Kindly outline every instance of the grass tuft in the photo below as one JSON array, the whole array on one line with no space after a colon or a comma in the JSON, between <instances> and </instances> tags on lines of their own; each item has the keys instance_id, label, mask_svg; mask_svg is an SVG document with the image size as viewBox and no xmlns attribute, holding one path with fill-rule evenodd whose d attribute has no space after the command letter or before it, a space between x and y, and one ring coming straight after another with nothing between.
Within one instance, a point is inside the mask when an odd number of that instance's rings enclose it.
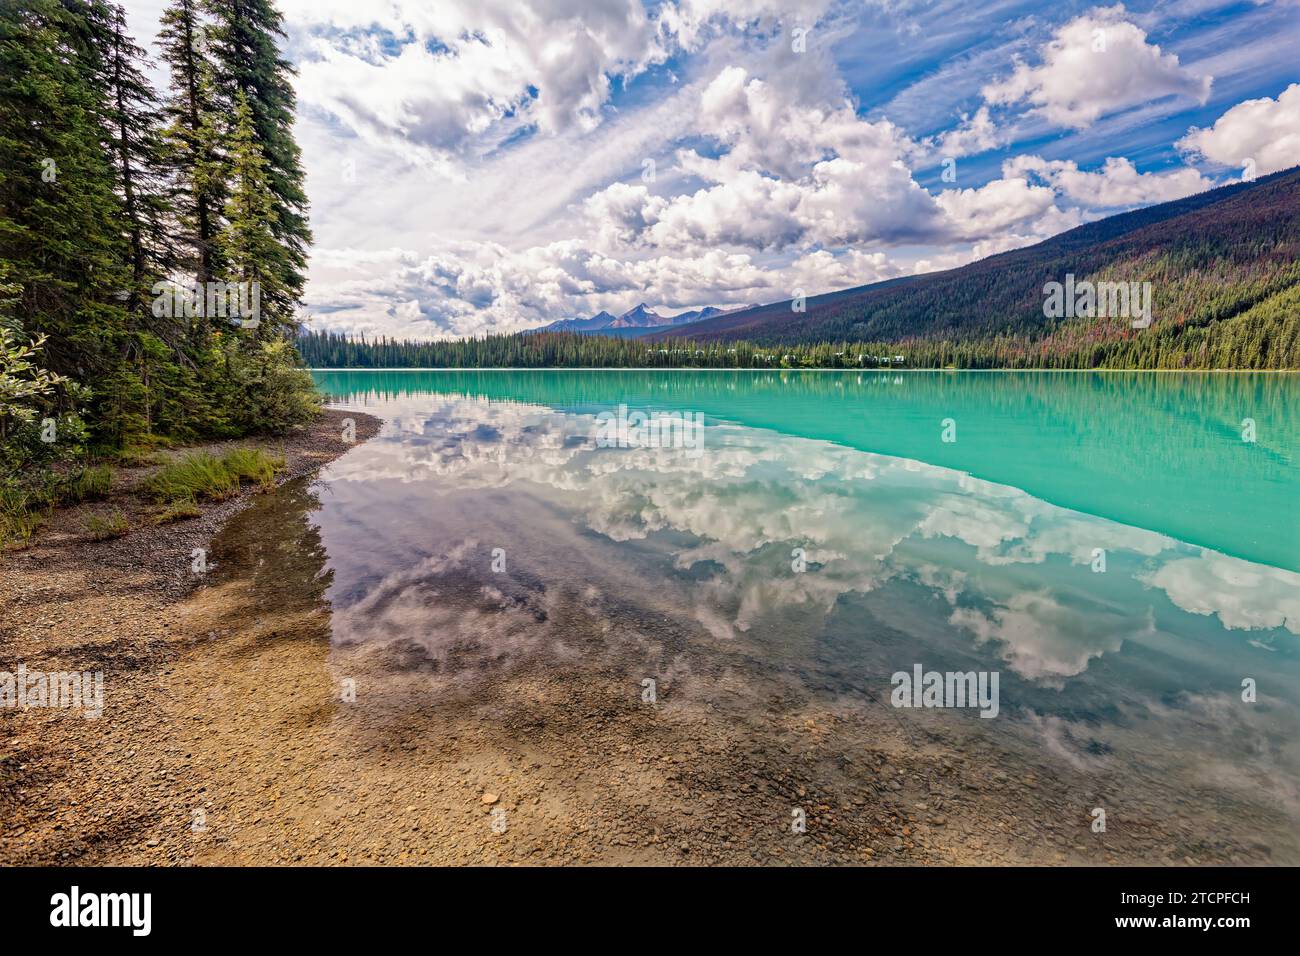
<instances>
[{"instance_id":1,"label":"grass tuft","mask_svg":"<svg viewBox=\"0 0 1300 956\"><path fill-rule=\"evenodd\" d=\"M273 486L275 476L284 466L283 460L274 458L257 449L234 448L219 457L205 452L191 453L165 466L147 481L147 491L158 500L167 503L196 502L201 498L224 500L237 493L243 480L255 482L266 488Z\"/></svg>"},{"instance_id":2,"label":"grass tuft","mask_svg":"<svg viewBox=\"0 0 1300 956\"><path fill-rule=\"evenodd\" d=\"M154 523L159 525L201 517L201 511L196 502L191 499L172 501L161 511L153 517Z\"/></svg>"},{"instance_id":3,"label":"grass tuft","mask_svg":"<svg viewBox=\"0 0 1300 956\"><path fill-rule=\"evenodd\" d=\"M106 516L92 514L86 519L85 526L88 533L92 540L99 541L122 536L129 530L129 521L120 511L116 510Z\"/></svg>"},{"instance_id":4,"label":"grass tuft","mask_svg":"<svg viewBox=\"0 0 1300 956\"><path fill-rule=\"evenodd\" d=\"M84 501L102 500L108 496L112 485L113 475L110 467L104 465L84 467L65 481L59 491L59 501L64 504L75 504Z\"/></svg>"}]
</instances>

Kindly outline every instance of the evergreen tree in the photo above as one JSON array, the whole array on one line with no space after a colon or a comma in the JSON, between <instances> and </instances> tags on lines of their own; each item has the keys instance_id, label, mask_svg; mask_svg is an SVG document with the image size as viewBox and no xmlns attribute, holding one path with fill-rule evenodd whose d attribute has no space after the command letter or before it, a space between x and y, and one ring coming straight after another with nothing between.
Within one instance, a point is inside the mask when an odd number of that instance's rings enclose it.
<instances>
[{"instance_id":1,"label":"evergreen tree","mask_svg":"<svg viewBox=\"0 0 1300 956\"><path fill-rule=\"evenodd\" d=\"M284 277L289 270L286 249L277 240L272 230L274 196L270 188L266 161L256 140L251 107L242 93L236 95L235 119L229 146L228 176L229 194L224 211L226 224L216 244L228 266L232 282L256 282L260 290L261 312L257 333L260 338L296 331L294 315L286 305L291 299L284 285Z\"/></svg>"},{"instance_id":2,"label":"evergreen tree","mask_svg":"<svg viewBox=\"0 0 1300 956\"><path fill-rule=\"evenodd\" d=\"M163 143L159 121L159 99L141 71L146 54L127 33L123 7L115 6L110 11L105 83L109 93L109 131L118 192L123 208L123 228L128 247L131 278L127 310L136 315L149 316L150 287L169 273L175 262L171 232L170 209Z\"/></svg>"},{"instance_id":3,"label":"evergreen tree","mask_svg":"<svg viewBox=\"0 0 1300 956\"><path fill-rule=\"evenodd\" d=\"M109 115L102 80L106 68L94 38L104 34L89 18L90 5L79 11L52 0L31 0L24 4L0 4L0 123L0 254L7 280L20 287L11 311L11 321L26 340L45 335L45 363L53 372L84 381L109 372L119 361L127 310L115 293L128 287L130 277L120 229L122 209L106 144Z\"/></svg>"},{"instance_id":4,"label":"evergreen tree","mask_svg":"<svg viewBox=\"0 0 1300 956\"><path fill-rule=\"evenodd\" d=\"M205 26L201 18L198 0L175 0L162 14L159 42L170 73L170 90L165 103L169 163L173 170L173 205L183 253L180 265L193 275L201 286L222 273L223 267L218 258L215 241L220 227L220 211L224 202L220 130L214 102L214 73L207 47Z\"/></svg>"},{"instance_id":5,"label":"evergreen tree","mask_svg":"<svg viewBox=\"0 0 1300 956\"><path fill-rule=\"evenodd\" d=\"M306 251L311 239L306 216L307 203L299 148L293 135L295 96L291 82L292 66L278 54L277 39L283 39L282 18L269 0L205 0L205 6L212 19L211 42L219 102L229 115L235 115L241 95L250 109L255 138L265 156L267 181L273 198L270 230L285 251L275 265L280 277L269 303L285 316L292 313L299 303L305 283Z\"/></svg>"}]
</instances>

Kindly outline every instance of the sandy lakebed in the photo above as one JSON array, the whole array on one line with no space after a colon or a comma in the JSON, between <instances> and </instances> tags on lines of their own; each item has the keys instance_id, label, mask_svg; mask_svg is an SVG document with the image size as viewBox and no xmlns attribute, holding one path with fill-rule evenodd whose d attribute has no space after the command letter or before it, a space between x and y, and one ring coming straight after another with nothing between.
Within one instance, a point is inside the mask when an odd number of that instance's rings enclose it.
<instances>
[{"instance_id":1,"label":"sandy lakebed","mask_svg":"<svg viewBox=\"0 0 1300 956\"><path fill-rule=\"evenodd\" d=\"M106 707L97 720L60 708L0 709L0 864L238 865L243 864L1093 864L1270 862L1270 848L1250 840L1251 820L1216 826L1213 806L1170 813L1183 799L1156 776L1124 794L1125 809L1103 834L1090 831L1089 809L1122 787L1105 773L1072 769L1010 736L993 739L972 721L919 713L903 721L878 695L853 698L819 685L816 675L721 644L692 647L692 678L714 688L708 698L673 699L670 679L654 706L629 693L627 670L618 664L620 609L571 608L559 662L544 641L515 641L508 664L488 641L460 643L435 662L412 640L350 645L331 640L324 550L310 522L316 470L353 447L340 437L343 418L355 418L358 442L375 435L381 424L369 415L333 410L300 437L257 443L283 453L288 465L277 490L206 506L200 517L95 543L78 530L77 514L59 511L29 549L8 553L0 567L0 669L103 671ZM692 637L672 623L628 606L641 642L635 653L660 659L664 674ZM506 599L515 637L556 613L530 604L527 589ZM148 470L124 469L112 505L122 505ZM190 573L191 549L210 549L209 573ZM806 833L790 825L796 810L806 819ZM467 595L485 590L467 578Z\"/></svg>"}]
</instances>

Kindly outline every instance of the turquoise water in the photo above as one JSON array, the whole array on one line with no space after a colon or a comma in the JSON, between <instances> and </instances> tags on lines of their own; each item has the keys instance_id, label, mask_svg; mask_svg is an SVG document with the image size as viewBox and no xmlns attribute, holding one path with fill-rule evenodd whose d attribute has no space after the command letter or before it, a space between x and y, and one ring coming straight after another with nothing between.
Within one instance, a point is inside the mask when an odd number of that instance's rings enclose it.
<instances>
[{"instance_id":1,"label":"turquoise water","mask_svg":"<svg viewBox=\"0 0 1300 956\"><path fill-rule=\"evenodd\" d=\"M1300 808L1300 553L1298 546L1300 380L1293 376L1148 374L513 371L314 372L336 407L372 412L386 421L381 434L332 464L324 473L316 521L329 561L334 642L352 645L415 641L432 660L447 661L469 644L490 645L495 661L562 645L565 629L591 623L628 636L630 655L644 634L671 626L684 648L666 668L689 689L692 648L744 648L748 660L783 668L820 693L888 700L892 675L915 666L1000 673L1000 719L973 721L981 734L1035 748L1047 769L1112 778L1121 791L1158 791L1188 815L1209 814L1212 826L1247 828L1278 856L1293 859ZM603 447L600 416L619 408L703 414L699 440L655 448L640 435Z\"/></svg>"},{"instance_id":2,"label":"turquoise water","mask_svg":"<svg viewBox=\"0 0 1300 956\"><path fill-rule=\"evenodd\" d=\"M635 408L699 411L716 420L939 465L1019 489L1053 504L1153 531L1254 561L1300 572L1300 376L1199 373L946 373L514 371L316 372L323 390L374 405L422 394L451 394L540 405L576 414L590 413L623 402ZM942 442L943 419L956 422L956 442ZM1254 441L1243 441L1243 421L1254 420Z\"/></svg>"}]
</instances>

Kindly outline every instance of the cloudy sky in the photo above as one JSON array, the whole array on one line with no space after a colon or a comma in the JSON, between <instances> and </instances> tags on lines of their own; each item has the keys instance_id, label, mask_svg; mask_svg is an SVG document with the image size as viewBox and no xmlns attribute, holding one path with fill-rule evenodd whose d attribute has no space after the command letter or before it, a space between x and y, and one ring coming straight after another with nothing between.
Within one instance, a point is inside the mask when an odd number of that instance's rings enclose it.
<instances>
[{"instance_id":1,"label":"cloudy sky","mask_svg":"<svg viewBox=\"0 0 1300 956\"><path fill-rule=\"evenodd\" d=\"M1187 195L1253 172L1259 175L1300 163L1300 2L1173 0L1102 6L1073 2L856 0L279 0L288 36L286 54L297 67L298 119L315 238L306 314L312 328L425 339L516 331L560 318L624 311L643 301L664 315L700 307L768 302L953 266L1044 238L1090 219ZM164 0L125 0L138 39L151 44Z\"/></svg>"}]
</instances>

